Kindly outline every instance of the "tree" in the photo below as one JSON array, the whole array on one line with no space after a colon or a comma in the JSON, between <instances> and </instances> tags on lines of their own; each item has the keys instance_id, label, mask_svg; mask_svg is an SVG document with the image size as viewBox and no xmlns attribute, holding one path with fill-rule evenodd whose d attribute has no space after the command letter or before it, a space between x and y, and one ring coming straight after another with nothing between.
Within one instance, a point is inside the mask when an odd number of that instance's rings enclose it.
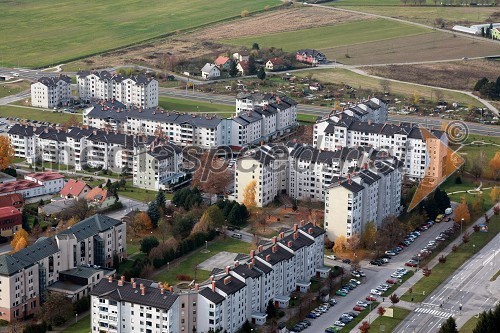
<instances>
[{"instance_id":1,"label":"tree","mask_svg":"<svg viewBox=\"0 0 500 333\"><path fill-rule=\"evenodd\" d=\"M458 333L457 327L455 319L451 316L441 325L441 326L438 332L439 333Z\"/></svg>"},{"instance_id":2,"label":"tree","mask_svg":"<svg viewBox=\"0 0 500 333\"><path fill-rule=\"evenodd\" d=\"M179 239L180 239L188 237L195 224L195 220L191 213L183 216L180 215L176 216L173 223L172 230L173 235Z\"/></svg>"},{"instance_id":3,"label":"tree","mask_svg":"<svg viewBox=\"0 0 500 333\"><path fill-rule=\"evenodd\" d=\"M455 222L461 223L462 218L463 219L465 223L469 223L471 219L471 218L468 206L464 198L462 198L462 202L455 208L454 215Z\"/></svg>"},{"instance_id":4,"label":"tree","mask_svg":"<svg viewBox=\"0 0 500 333\"><path fill-rule=\"evenodd\" d=\"M272 319L276 317L277 315L277 310L275 306L274 305L272 300L269 300L266 309L266 313L269 319Z\"/></svg>"},{"instance_id":5,"label":"tree","mask_svg":"<svg viewBox=\"0 0 500 333\"><path fill-rule=\"evenodd\" d=\"M476 194L473 202L472 203L471 208L474 215L476 216L481 215L484 210L485 201L484 203L483 193L479 193L477 194Z\"/></svg>"},{"instance_id":6,"label":"tree","mask_svg":"<svg viewBox=\"0 0 500 333\"><path fill-rule=\"evenodd\" d=\"M292 209L293 211L297 211L298 210L297 201L298 200L294 200L293 202Z\"/></svg>"},{"instance_id":7,"label":"tree","mask_svg":"<svg viewBox=\"0 0 500 333\"><path fill-rule=\"evenodd\" d=\"M260 50L260 47L258 43L254 42L252 46L252 50Z\"/></svg>"},{"instance_id":8,"label":"tree","mask_svg":"<svg viewBox=\"0 0 500 333\"><path fill-rule=\"evenodd\" d=\"M378 316L383 316L385 314L386 310L383 306L380 306L377 311L377 313L380 315Z\"/></svg>"},{"instance_id":9,"label":"tree","mask_svg":"<svg viewBox=\"0 0 500 333\"><path fill-rule=\"evenodd\" d=\"M472 165L470 169L470 172L473 177L474 175L474 177L476 181L482 176L483 170L482 166L479 161L475 160Z\"/></svg>"},{"instance_id":10,"label":"tree","mask_svg":"<svg viewBox=\"0 0 500 333\"><path fill-rule=\"evenodd\" d=\"M363 333L368 333L371 327L369 323L367 321L363 321L360 327L359 328L360 332Z\"/></svg>"},{"instance_id":11,"label":"tree","mask_svg":"<svg viewBox=\"0 0 500 333\"><path fill-rule=\"evenodd\" d=\"M248 183L243 192L243 202L244 204L247 208L251 208L256 206L256 189L257 185L256 180L253 180Z\"/></svg>"},{"instance_id":12,"label":"tree","mask_svg":"<svg viewBox=\"0 0 500 333\"><path fill-rule=\"evenodd\" d=\"M493 203L500 201L500 187L498 186L494 186L491 191L490 194L491 199Z\"/></svg>"},{"instance_id":13,"label":"tree","mask_svg":"<svg viewBox=\"0 0 500 333\"><path fill-rule=\"evenodd\" d=\"M57 326L62 324L68 320L69 318L73 317L73 308L71 303L66 297L63 293L56 292L52 293L48 292L45 301L39 315L40 319L44 321L50 325Z\"/></svg>"},{"instance_id":14,"label":"tree","mask_svg":"<svg viewBox=\"0 0 500 333\"><path fill-rule=\"evenodd\" d=\"M164 192L160 190L157 194L155 199L157 207L159 208L162 215L165 214L166 208L166 200Z\"/></svg>"},{"instance_id":15,"label":"tree","mask_svg":"<svg viewBox=\"0 0 500 333\"><path fill-rule=\"evenodd\" d=\"M385 79L381 79L379 82L382 89L384 93L388 94L390 93L391 83L389 80Z\"/></svg>"},{"instance_id":16,"label":"tree","mask_svg":"<svg viewBox=\"0 0 500 333\"><path fill-rule=\"evenodd\" d=\"M74 217L81 221L94 214L96 210L95 206L90 206L86 200L76 200L71 206L59 213L59 217L63 220L68 220L73 217Z\"/></svg>"},{"instance_id":17,"label":"tree","mask_svg":"<svg viewBox=\"0 0 500 333\"><path fill-rule=\"evenodd\" d=\"M151 220L151 221L153 228L156 228L158 226L158 222L161 217L161 213L157 204L156 201L151 201L148 206L147 214Z\"/></svg>"},{"instance_id":18,"label":"tree","mask_svg":"<svg viewBox=\"0 0 500 333\"><path fill-rule=\"evenodd\" d=\"M337 255L341 255L347 252L347 240L345 236L341 235L337 237L334 242L333 252Z\"/></svg>"},{"instance_id":19,"label":"tree","mask_svg":"<svg viewBox=\"0 0 500 333\"><path fill-rule=\"evenodd\" d=\"M129 224L131 228L134 232L136 236L139 234L144 232L153 228L151 220L148 214L144 212L138 212L133 218L131 222Z\"/></svg>"},{"instance_id":20,"label":"tree","mask_svg":"<svg viewBox=\"0 0 500 333\"><path fill-rule=\"evenodd\" d=\"M266 77L266 73L263 67L260 67L257 72L257 78L263 81Z\"/></svg>"},{"instance_id":21,"label":"tree","mask_svg":"<svg viewBox=\"0 0 500 333\"><path fill-rule=\"evenodd\" d=\"M66 226L69 227L70 227L78 223L79 221L77 217L72 217L66 222Z\"/></svg>"},{"instance_id":22,"label":"tree","mask_svg":"<svg viewBox=\"0 0 500 333\"><path fill-rule=\"evenodd\" d=\"M159 243L158 239L154 236L149 236L151 237L146 237L141 240L140 243L140 251L146 254L148 256L151 250L159 245Z\"/></svg>"},{"instance_id":23,"label":"tree","mask_svg":"<svg viewBox=\"0 0 500 333\"><path fill-rule=\"evenodd\" d=\"M16 232L11 242L11 245L15 252L19 251L20 249L25 248L28 244L28 238L29 236L27 231L22 228ZM22 243L19 246L18 243ZM24 247L21 246L24 245Z\"/></svg>"},{"instance_id":24,"label":"tree","mask_svg":"<svg viewBox=\"0 0 500 333\"><path fill-rule=\"evenodd\" d=\"M395 292L394 294L392 294L389 298L391 302L393 305L398 303L400 299L399 298Z\"/></svg>"},{"instance_id":25,"label":"tree","mask_svg":"<svg viewBox=\"0 0 500 333\"><path fill-rule=\"evenodd\" d=\"M228 73L229 73L230 76L233 77L237 76L239 73L237 66L237 64L235 60L231 60L231 61Z\"/></svg>"},{"instance_id":26,"label":"tree","mask_svg":"<svg viewBox=\"0 0 500 333\"><path fill-rule=\"evenodd\" d=\"M158 224L158 230L161 234L162 238L162 242L166 242L164 241L168 238L166 237L172 233L172 226L165 216L161 217Z\"/></svg>"},{"instance_id":27,"label":"tree","mask_svg":"<svg viewBox=\"0 0 500 333\"><path fill-rule=\"evenodd\" d=\"M27 211L25 210L23 210L22 213L22 228L28 232L32 231L31 230L31 228L29 224L29 215Z\"/></svg>"},{"instance_id":28,"label":"tree","mask_svg":"<svg viewBox=\"0 0 500 333\"><path fill-rule=\"evenodd\" d=\"M249 55L248 64L248 74L251 75L255 75L257 72L256 64L254 55L252 54Z\"/></svg>"},{"instance_id":29,"label":"tree","mask_svg":"<svg viewBox=\"0 0 500 333\"><path fill-rule=\"evenodd\" d=\"M221 227L224 223L224 217L220 208L215 205L212 205L206 209L198 223L196 223L192 231L193 233L198 232L207 232L211 230L215 230L217 228Z\"/></svg>"},{"instance_id":30,"label":"tree","mask_svg":"<svg viewBox=\"0 0 500 333\"><path fill-rule=\"evenodd\" d=\"M366 249L373 249L376 238L377 230L374 221L369 221L365 226L361 234L361 245Z\"/></svg>"},{"instance_id":31,"label":"tree","mask_svg":"<svg viewBox=\"0 0 500 333\"><path fill-rule=\"evenodd\" d=\"M477 82L474 87L474 91L479 91L490 81L485 77L484 77L477 81Z\"/></svg>"},{"instance_id":32,"label":"tree","mask_svg":"<svg viewBox=\"0 0 500 333\"><path fill-rule=\"evenodd\" d=\"M192 181L192 186L197 188L206 193L214 195L225 193L233 178L233 174L227 166L227 163L223 162L212 153L204 153L200 158L200 164L193 174Z\"/></svg>"},{"instance_id":33,"label":"tree","mask_svg":"<svg viewBox=\"0 0 500 333\"><path fill-rule=\"evenodd\" d=\"M493 158L489 161L488 165L489 169L489 174L492 179L497 180L500 178L500 152L496 152Z\"/></svg>"},{"instance_id":34,"label":"tree","mask_svg":"<svg viewBox=\"0 0 500 333\"><path fill-rule=\"evenodd\" d=\"M247 10L243 10L240 15L241 15L242 18L247 17L249 15L249 11Z\"/></svg>"},{"instance_id":35,"label":"tree","mask_svg":"<svg viewBox=\"0 0 500 333\"><path fill-rule=\"evenodd\" d=\"M14 154L15 154L13 147L10 140L8 136L0 136L0 170L3 170L7 168L12 162L14 158Z\"/></svg>"}]
</instances>

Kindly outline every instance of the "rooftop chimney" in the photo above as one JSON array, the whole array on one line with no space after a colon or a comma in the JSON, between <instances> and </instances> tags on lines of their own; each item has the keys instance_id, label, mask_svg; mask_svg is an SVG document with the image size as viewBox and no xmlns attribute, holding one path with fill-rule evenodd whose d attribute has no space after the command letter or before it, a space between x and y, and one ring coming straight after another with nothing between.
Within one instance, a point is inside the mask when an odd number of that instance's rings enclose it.
<instances>
[{"instance_id":1,"label":"rooftop chimney","mask_svg":"<svg viewBox=\"0 0 500 333\"><path fill-rule=\"evenodd\" d=\"M232 276L227 276L229 277L224 278L224 285L226 285L230 283L232 278L230 277Z\"/></svg>"},{"instance_id":2,"label":"rooftop chimney","mask_svg":"<svg viewBox=\"0 0 500 333\"><path fill-rule=\"evenodd\" d=\"M211 288L214 293L215 291L215 281L212 281L211 284Z\"/></svg>"},{"instance_id":3,"label":"rooftop chimney","mask_svg":"<svg viewBox=\"0 0 500 333\"><path fill-rule=\"evenodd\" d=\"M143 295L144 297L145 293L145 288L144 285L143 287L141 283L141 295Z\"/></svg>"},{"instance_id":4,"label":"rooftop chimney","mask_svg":"<svg viewBox=\"0 0 500 333\"><path fill-rule=\"evenodd\" d=\"M276 253L277 251L277 245L275 245L277 244L273 245L272 250L273 253Z\"/></svg>"},{"instance_id":5,"label":"rooftop chimney","mask_svg":"<svg viewBox=\"0 0 500 333\"><path fill-rule=\"evenodd\" d=\"M254 258L255 254L255 250L251 250L250 253L250 258Z\"/></svg>"},{"instance_id":6,"label":"rooftop chimney","mask_svg":"<svg viewBox=\"0 0 500 333\"><path fill-rule=\"evenodd\" d=\"M292 246L292 241L288 241L287 246L291 248Z\"/></svg>"},{"instance_id":7,"label":"rooftop chimney","mask_svg":"<svg viewBox=\"0 0 500 333\"><path fill-rule=\"evenodd\" d=\"M296 232L298 229L298 224L294 224L293 226L293 230Z\"/></svg>"},{"instance_id":8,"label":"rooftop chimney","mask_svg":"<svg viewBox=\"0 0 500 333\"><path fill-rule=\"evenodd\" d=\"M284 232L280 232L279 237L281 239L285 238L284 237Z\"/></svg>"},{"instance_id":9,"label":"rooftop chimney","mask_svg":"<svg viewBox=\"0 0 500 333\"><path fill-rule=\"evenodd\" d=\"M225 270L226 274L229 274L230 268L230 266L226 266Z\"/></svg>"},{"instance_id":10,"label":"rooftop chimney","mask_svg":"<svg viewBox=\"0 0 500 333\"><path fill-rule=\"evenodd\" d=\"M268 261L269 262L271 258L271 256L270 255L266 255L266 259L265 257L266 261Z\"/></svg>"},{"instance_id":11,"label":"rooftop chimney","mask_svg":"<svg viewBox=\"0 0 500 333\"><path fill-rule=\"evenodd\" d=\"M272 239L272 243L275 244L276 244L277 240L277 238L275 235Z\"/></svg>"},{"instance_id":12,"label":"rooftop chimney","mask_svg":"<svg viewBox=\"0 0 500 333\"><path fill-rule=\"evenodd\" d=\"M237 259L234 263L234 267L238 267L239 263L239 262Z\"/></svg>"},{"instance_id":13,"label":"rooftop chimney","mask_svg":"<svg viewBox=\"0 0 500 333\"><path fill-rule=\"evenodd\" d=\"M296 240L298 237L298 232L295 232L293 235L293 239Z\"/></svg>"},{"instance_id":14,"label":"rooftop chimney","mask_svg":"<svg viewBox=\"0 0 500 333\"><path fill-rule=\"evenodd\" d=\"M195 290L199 291L197 290L199 290L199 285L197 282L195 285Z\"/></svg>"},{"instance_id":15,"label":"rooftop chimney","mask_svg":"<svg viewBox=\"0 0 500 333\"><path fill-rule=\"evenodd\" d=\"M110 275L108 278L108 282L111 283L113 282L113 277Z\"/></svg>"},{"instance_id":16,"label":"rooftop chimney","mask_svg":"<svg viewBox=\"0 0 500 333\"><path fill-rule=\"evenodd\" d=\"M258 252L262 252L263 250L263 245L259 245L258 248Z\"/></svg>"},{"instance_id":17,"label":"rooftop chimney","mask_svg":"<svg viewBox=\"0 0 500 333\"><path fill-rule=\"evenodd\" d=\"M313 229L311 228L309 228L308 231L309 234L312 234L313 233Z\"/></svg>"},{"instance_id":18,"label":"rooftop chimney","mask_svg":"<svg viewBox=\"0 0 500 333\"><path fill-rule=\"evenodd\" d=\"M161 289L160 287L160 292L163 296L165 290L164 290L163 286Z\"/></svg>"},{"instance_id":19,"label":"rooftop chimney","mask_svg":"<svg viewBox=\"0 0 500 333\"><path fill-rule=\"evenodd\" d=\"M173 293L174 290L172 286L170 286L169 289L169 291Z\"/></svg>"}]
</instances>

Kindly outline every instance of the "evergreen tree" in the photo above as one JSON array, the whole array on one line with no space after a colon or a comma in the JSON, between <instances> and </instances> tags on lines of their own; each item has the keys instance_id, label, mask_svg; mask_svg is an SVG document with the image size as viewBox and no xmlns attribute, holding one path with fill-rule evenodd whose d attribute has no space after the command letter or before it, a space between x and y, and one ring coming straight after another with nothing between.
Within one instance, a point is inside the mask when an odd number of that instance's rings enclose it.
<instances>
[{"instance_id":1,"label":"evergreen tree","mask_svg":"<svg viewBox=\"0 0 500 333\"><path fill-rule=\"evenodd\" d=\"M489 82L489 80L485 77L481 78L483 79L478 80L474 87L474 91L479 91L483 86Z\"/></svg>"},{"instance_id":2,"label":"evergreen tree","mask_svg":"<svg viewBox=\"0 0 500 333\"><path fill-rule=\"evenodd\" d=\"M265 80L266 76L266 73L263 67L260 67L257 72L257 78L259 78L261 80Z\"/></svg>"},{"instance_id":3,"label":"evergreen tree","mask_svg":"<svg viewBox=\"0 0 500 333\"><path fill-rule=\"evenodd\" d=\"M255 62L255 58L252 54L249 56L248 63L248 75L255 75L257 72L256 64Z\"/></svg>"},{"instance_id":4,"label":"evergreen tree","mask_svg":"<svg viewBox=\"0 0 500 333\"><path fill-rule=\"evenodd\" d=\"M268 319L272 319L276 317L277 315L277 310L275 306L274 305L272 300L269 300L268 304L267 305L266 311L267 317Z\"/></svg>"},{"instance_id":5,"label":"evergreen tree","mask_svg":"<svg viewBox=\"0 0 500 333\"><path fill-rule=\"evenodd\" d=\"M22 228L28 232L32 231L31 230L31 228L29 224L29 217L28 213L24 210L23 209L22 216Z\"/></svg>"},{"instance_id":6,"label":"evergreen tree","mask_svg":"<svg viewBox=\"0 0 500 333\"><path fill-rule=\"evenodd\" d=\"M154 228L156 228L158 226L158 222L161 217L161 214L157 204L156 201L151 201L148 207L147 214L151 220L153 227Z\"/></svg>"},{"instance_id":7,"label":"evergreen tree","mask_svg":"<svg viewBox=\"0 0 500 333\"><path fill-rule=\"evenodd\" d=\"M107 182L106 183L106 187L109 191L111 189L112 185L112 183L110 179L108 178Z\"/></svg>"},{"instance_id":8,"label":"evergreen tree","mask_svg":"<svg viewBox=\"0 0 500 333\"><path fill-rule=\"evenodd\" d=\"M227 201L227 202L222 210L224 218L227 219L228 219L230 213L234 205L240 205L235 201Z\"/></svg>"},{"instance_id":9,"label":"evergreen tree","mask_svg":"<svg viewBox=\"0 0 500 333\"><path fill-rule=\"evenodd\" d=\"M260 48L259 44L255 42L254 44L253 42L252 49L253 50L260 50Z\"/></svg>"},{"instance_id":10,"label":"evergreen tree","mask_svg":"<svg viewBox=\"0 0 500 333\"><path fill-rule=\"evenodd\" d=\"M229 72L228 72L231 77L233 77L237 76L239 72L238 70L236 61L232 60L231 59L231 63L229 68Z\"/></svg>"},{"instance_id":11,"label":"evergreen tree","mask_svg":"<svg viewBox=\"0 0 500 333\"><path fill-rule=\"evenodd\" d=\"M458 333L456 322L454 318L450 316L441 326L439 331L437 332L440 333Z\"/></svg>"},{"instance_id":12,"label":"evergreen tree","mask_svg":"<svg viewBox=\"0 0 500 333\"><path fill-rule=\"evenodd\" d=\"M159 207L163 213L165 212L166 208L166 200L165 195L163 191L159 191L156 197L155 202L156 200L157 207Z\"/></svg>"}]
</instances>

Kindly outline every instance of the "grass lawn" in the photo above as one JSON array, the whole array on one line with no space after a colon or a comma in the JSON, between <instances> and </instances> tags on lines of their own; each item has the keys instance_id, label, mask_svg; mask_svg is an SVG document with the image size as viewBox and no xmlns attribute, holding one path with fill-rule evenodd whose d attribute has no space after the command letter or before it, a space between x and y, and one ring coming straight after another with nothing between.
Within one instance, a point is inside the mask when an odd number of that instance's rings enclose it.
<instances>
[{"instance_id":1,"label":"grass lawn","mask_svg":"<svg viewBox=\"0 0 500 333\"><path fill-rule=\"evenodd\" d=\"M127 242L127 254L130 255L140 251L140 246L139 241L134 241L132 242Z\"/></svg>"},{"instance_id":2,"label":"grass lawn","mask_svg":"<svg viewBox=\"0 0 500 333\"><path fill-rule=\"evenodd\" d=\"M422 302L440 285L448 278L467 260L474 254L481 250L484 246L500 232L500 216L496 215L491 218L489 225L489 233L480 232L474 233L470 235L470 241L465 244L461 244L458 248L457 252L449 254L445 263L438 263L432 270L430 277L422 277L413 287L413 292L414 302ZM401 300L410 301L412 296L408 293L405 293L401 298Z\"/></svg>"},{"instance_id":3,"label":"grass lawn","mask_svg":"<svg viewBox=\"0 0 500 333\"><path fill-rule=\"evenodd\" d=\"M322 27L306 29L260 36L231 39L223 41L227 44L245 46L249 47L256 41L260 46L282 48L287 51L295 51L301 48L308 48L321 49L389 39L407 36L428 33L432 31L430 29L418 27L402 23L394 22L384 19L378 19L374 20L364 20Z\"/></svg>"},{"instance_id":4,"label":"grass lawn","mask_svg":"<svg viewBox=\"0 0 500 333\"><path fill-rule=\"evenodd\" d=\"M88 333L91 329L91 318L90 314L85 317L81 319L78 320L78 322L73 324L64 330L60 332L64 333ZM70 320L74 320L72 317Z\"/></svg>"},{"instance_id":5,"label":"grass lawn","mask_svg":"<svg viewBox=\"0 0 500 333\"><path fill-rule=\"evenodd\" d=\"M380 316L371 323L370 333L392 332L401 321L405 319L405 317L412 311L397 307L393 307L393 317Z\"/></svg>"},{"instance_id":6,"label":"grass lawn","mask_svg":"<svg viewBox=\"0 0 500 333\"><path fill-rule=\"evenodd\" d=\"M499 275L500 277L500 270L498 271L496 271L498 272L494 274L494 277L493 275L491 279L490 277L490 281L495 281L498 277Z\"/></svg>"},{"instance_id":7,"label":"grass lawn","mask_svg":"<svg viewBox=\"0 0 500 333\"><path fill-rule=\"evenodd\" d=\"M243 10L251 12L264 10L266 6L281 6L281 0L256 0L248 1L216 0L212 1L198 0L185 1L173 0L151 1L147 2L136 0L102 1L93 1L90 6L88 1L80 0L63 0L55 2L51 0L23 1L0 1L0 10L2 17L0 48L2 52L0 56L0 66L17 67L27 66L32 67L47 66L98 53L153 39L173 33L239 17Z\"/></svg>"},{"instance_id":8,"label":"grass lawn","mask_svg":"<svg viewBox=\"0 0 500 333\"><path fill-rule=\"evenodd\" d=\"M223 239L221 238L208 243L208 247L209 253L205 253L201 252L204 248L196 250L185 257L185 260L176 262L175 264L171 264L169 270L164 269L162 272L154 277L154 280L165 282L167 282L171 285L179 282L176 278L177 275L187 275L194 279L195 275L198 282L208 279L210 272L204 270L196 269L197 265L220 252L225 251L233 253L247 253L254 248L252 244L244 242L231 238L227 238Z\"/></svg>"},{"instance_id":9,"label":"grass lawn","mask_svg":"<svg viewBox=\"0 0 500 333\"><path fill-rule=\"evenodd\" d=\"M40 121L47 121L53 123L63 123L69 119L73 115L66 113L55 113L51 111L41 109L22 107L15 106L9 105L0 106L0 117L18 117L23 119L27 119Z\"/></svg>"},{"instance_id":10,"label":"grass lawn","mask_svg":"<svg viewBox=\"0 0 500 333\"><path fill-rule=\"evenodd\" d=\"M126 197L135 200L147 202L151 201L157 195L157 191L150 190L134 187L132 181L127 181L126 183L126 187L125 189L121 188L118 192L119 197Z\"/></svg>"},{"instance_id":11,"label":"grass lawn","mask_svg":"<svg viewBox=\"0 0 500 333\"><path fill-rule=\"evenodd\" d=\"M0 98L7 97L5 96L13 95L28 89L30 88L30 83L26 81L20 81L22 82L10 83L12 84L4 83L0 84Z\"/></svg>"},{"instance_id":12,"label":"grass lawn","mask_svg":"<svg viewBox=\"0 0 500 333\"><path fill-rule=\"evenodd\" d=\"M474 161L482 161L484 175L486 175L488 170L488 162L493 158L496 153L500 151L500 147L492 144L488 145L476 145L472 144L463 146L458 152L466 161L466 169L471 167ZM490 143L493 141L500 141L500 138L490 137L489 136L489 140L484 142Z\"/></svg>"},{"instance_id":13,"label":"grass lawn","mask_svg":"<svg viewBox=\"0 0 500 333\"><path fill-rule=\"evenodd\" d=\"M316 115L301 114L297 114L297 121L304 123L315 123L318 116Z\"/></svg>"},{"instance_id":14,"label":"grass lawn","mask_svg":"<svg viewBox=\"0 0 500 333\"><path fill-rule=\"evenodd\" d=\"M228 117L235 112L235 107L231 105L219 104L204 102L193 100L172 98L166 97L159 97L159 106L169 111L189 112L212 113L216 113L224 117Z\"/></svg>"},{"instance_id":15,"label":"grass lawn","mask_svg":"<svg viewBox=\"0 0 500 333\"><path fill-rule=\"evenodd\" d=\"M304 77L312 74L312 77L323 82L337 83L344 83L356 88L377 91L381 91L380 80L355 73L345 69L328 69L326 70L318 70L298 72L294 74L300 77ZM435 99L435 90L439 88L431 88L423 87L408 83L391 82L391 92L392 94L400 97L407 98L416 94L428 100L432 100ZM479 102L471 97L461 93L457 93L443 90L443 99L449 101L456 101L465 105L484 106Z\"/></svg>"},{"instance_id":16,"label":"grass lawn","mask_svg":"<svg viewBox=\"0 0 500 333\"><path fill-rule=\"evenodd\" d=\"M477 324L478 320L479 319L474 316L472 316L459 330L460 333L472 333Z\"/></svg>"}]
</instances>

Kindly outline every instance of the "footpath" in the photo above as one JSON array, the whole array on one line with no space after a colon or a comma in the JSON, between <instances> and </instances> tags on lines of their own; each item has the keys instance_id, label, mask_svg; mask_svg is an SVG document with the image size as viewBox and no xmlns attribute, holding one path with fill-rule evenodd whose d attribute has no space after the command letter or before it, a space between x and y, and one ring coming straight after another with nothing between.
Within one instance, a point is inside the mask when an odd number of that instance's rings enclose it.
<instances>
[{"instance_id":1,"label":"footpath","mask_svg":"<svg viewBox=\"0 0 500 333\"><path fill-rule=\"evenodd\" d=\"M456 238L456 241L452 242L432 259L427 265L431 269L439 263L439 258L441 255L448 256L452 251L453 244L462 244L462 235L467 232L469 235L474 233L473 225L485 223L484 214L473 223ZM398 295L403 295L416 283L424 276L418 273L422 270L420 268L414 275L404 282L396 289ZM397 304L397 306L411 311L420 306L420 303L409 302L400 300ZM378 311L378 307L370 312L365 318L370 318L370 324L379 317ZM385 297L384 301L380 303L379 307L381 306L385 308L391 307L392 303L390 302L389 297ZM358 333L363 320L355 328L350 331L352 333ZM493 216L493 205L486 213L489 217Z\"/></svg>"}]
</instances>

